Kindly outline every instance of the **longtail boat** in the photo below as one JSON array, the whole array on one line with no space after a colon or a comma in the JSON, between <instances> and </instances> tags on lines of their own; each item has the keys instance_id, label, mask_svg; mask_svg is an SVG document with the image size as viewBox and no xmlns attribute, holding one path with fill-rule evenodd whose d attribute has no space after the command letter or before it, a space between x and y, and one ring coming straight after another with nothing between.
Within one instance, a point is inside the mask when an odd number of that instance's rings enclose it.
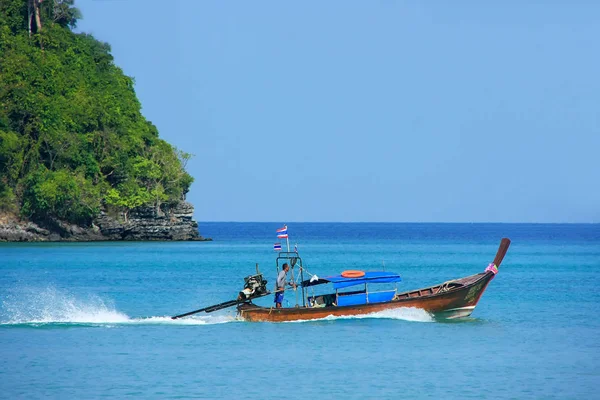
<instances>
[{"instance_id":1,"label":"longtail boat","mask_svg":"<svg viewBox=\"0 0 600 400\"><path fill-rule=\"evenodd\" d=\"M400 275L391 272L381 271L366 272L360 271L346 271L339 275L320 278L314 275L305 280L304 276L306 271L297 251L279 253L276 262L278 272L284 263L292 266L292 276L296 266L300 282L292 281L293 289L301 291L302 302L290 307L265 307L254 304L252 300L272 294L266 287L267 282L257 268L257 274L246 277L244 288L236 299L176 316L171 318L175 319L201 312L211 312L236 305L239 318L249 321L276 322L311 320L325 318L331 316L351 316L368 314L401 308L415 308L425 310L437 319L456 319L470 316L488 285L496 275L510 244L509 238L503 238L494 260L485 268L484 272L461 278L451 280L429 287L399 293L396 288L392 290L373 290L373 285L389 284L401 281ZM309 295L308 289L328 284L333 285L334 292L321 295Z\"/></svg>"}]
</instances>

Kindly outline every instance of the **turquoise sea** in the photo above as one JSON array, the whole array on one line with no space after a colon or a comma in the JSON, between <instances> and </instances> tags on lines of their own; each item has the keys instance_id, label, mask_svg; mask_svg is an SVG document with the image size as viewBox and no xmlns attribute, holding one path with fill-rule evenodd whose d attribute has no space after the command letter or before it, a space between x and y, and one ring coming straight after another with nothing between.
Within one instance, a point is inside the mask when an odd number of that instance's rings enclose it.
<instances>
[{"instance_id":1,"label":"turquoise sea","mask_svg":"<svg viewBox=\"0 0 600 400\"><path fill-rule=\"evenodd\" d=\"M0 243L0 399L135 397L141 398L312 399L329 398L518 399L581 399L600 398L600 224L468 224L288 223L292 245L296 243L308 271L324 276L346 269L387 269L403 276L398 289L412 289L480 272L492 261L502 236L512 238L512 244L499 272L486 291L471 318L450 322L434 321L427 313L412 308L365 317L276 324L239 322L231 309L172 322L169 316L234 298L243 285L243 277L253 273L257 262L272 287L275 278L273 245L279 223L200 223L201 233L215 241L188 243L106 243L16 244ZM270 296L256 302L267 305L273 301ZM295 303L294 294L287 293L287 301Z\"/></svg>"}]
</instances>

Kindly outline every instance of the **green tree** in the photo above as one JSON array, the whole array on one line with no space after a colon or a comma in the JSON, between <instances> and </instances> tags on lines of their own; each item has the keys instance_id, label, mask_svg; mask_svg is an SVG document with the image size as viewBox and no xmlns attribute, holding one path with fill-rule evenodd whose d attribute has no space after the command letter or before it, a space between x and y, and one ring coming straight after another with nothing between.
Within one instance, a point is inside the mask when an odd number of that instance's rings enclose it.
<instances>
[{"instance_id":1,"label":"green tree","mask_svg":"<svg viewBox=\"0 0 600 400\"><path fill-rule=\"evenodd\" d=\"M41 167L27 177L27 188L24 194L24 200L23 211L30 216L44 219L49 216L76 223L87 224L100 211L100 195L98 186L94 186L81 174L66 170L51 171Z\"/></svg>"},{"instance_id":2,"label":"green tree","mask_svg":"<svg viewBox=\"0 0 600 400\"><path fill-rule=\"evenodd\" d=\"M89 34L71 32L80 17L73 0L0 0L0 202L4 210L10 205L24 216L38 220L57 218L83 224L88 224L104 204L123 212L126 219L132 209L142 206L154 206L159 210L183 199L194 179L184 170L191 155L178 150L159 138L157 128L141 114L141 107L134 90L134 80L114 64L109 45L98 41Z\"/></svg>"}]
</instances>

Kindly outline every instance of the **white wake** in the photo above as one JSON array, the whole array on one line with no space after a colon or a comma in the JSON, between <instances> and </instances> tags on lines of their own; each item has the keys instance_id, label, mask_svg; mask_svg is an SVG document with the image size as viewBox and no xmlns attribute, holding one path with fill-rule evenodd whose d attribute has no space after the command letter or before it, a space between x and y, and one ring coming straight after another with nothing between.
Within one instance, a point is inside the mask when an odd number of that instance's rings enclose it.
<instances>
[{"instance_id":1,"label":"white wake","mask_svg":"<svg viewBox=\"0 0 600 400\"><path fill-rule=\"evenodd\" d=\"M424 310L412 307L404 307L400 308L392 309L362 315L344 316L336 316L330 315L326 317L312 320L287 321L291 323L297 323L317 321L324 321L356 319L388 319L401 320L415 322L434 322L435 320L431 314Z\"/></svg>"},{"instance_id":2,"label":"white wake","mask_svg":"<svg viewBox=\"0 0 600 400\"><path fill-rule=\"evenodd\" d=\"M155 316L143 318L133 318L117 310L112 302L108 302L97 296L89 296L85 298L77 297L65 291L59 290L53 287L48 287L41 290L28 288L12 294L2 297L2 306L0 316L0 325L27 325L60 324L109 325L125 324L130 325L158 325L162 324L179 325L206 325L227 323L237 321L233 316L216 315L206 316L193 316L173 321L170 316Z\"/></svg>"}]
</instances>

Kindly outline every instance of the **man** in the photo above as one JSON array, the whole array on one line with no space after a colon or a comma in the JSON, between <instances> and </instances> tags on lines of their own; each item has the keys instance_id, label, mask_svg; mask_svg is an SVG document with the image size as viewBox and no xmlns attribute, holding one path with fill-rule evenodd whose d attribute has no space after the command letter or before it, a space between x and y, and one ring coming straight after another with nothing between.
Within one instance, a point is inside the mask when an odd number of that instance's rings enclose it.
<instances>
[{"instance_id":1,"label":"man","mask_svg":"<svg viewBox=\"0 0 600 400\"><path fill-rule=\"evenodd\" d=\"M284 293L286 282L286 275L289 270L289 266L287 263L283 263L282 269L279 273L277 277L276 283L276 287L275 300L276 308L282 308L282 302L284 297ZM294 287L296 285L290 284Z\"/></svg>"}]
</instances>

